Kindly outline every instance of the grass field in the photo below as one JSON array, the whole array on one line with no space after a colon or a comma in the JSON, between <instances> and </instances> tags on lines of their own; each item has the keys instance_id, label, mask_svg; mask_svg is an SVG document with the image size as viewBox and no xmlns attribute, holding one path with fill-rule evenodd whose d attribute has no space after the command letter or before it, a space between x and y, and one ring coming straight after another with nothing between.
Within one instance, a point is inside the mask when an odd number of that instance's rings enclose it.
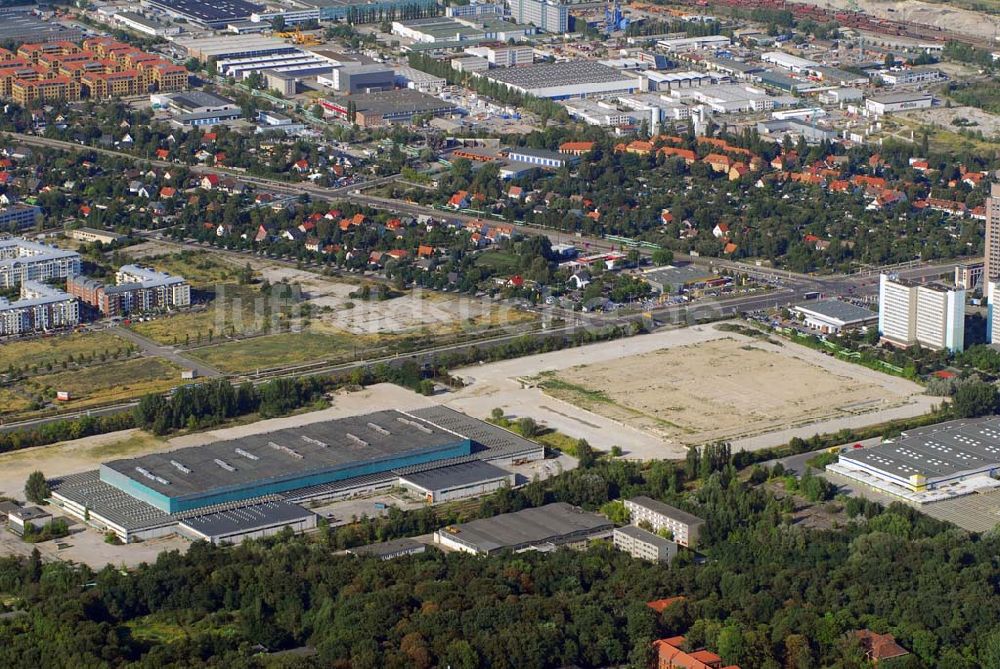
<instances>
[{"instance_id":1,"label":"grass field","mask_svg":"<svg viewBox=\"0 0 1000 669\"><path fill-rule=\"evenodd\" d=\"M149 265L160 271L184 277L195 289L204 290L220 284L236 283L242 270L239 266L220 257L213 255L206 251L192 251L186 250L171 254L144 258L141 263Z\"/></svg>"},{"instance_id":2,"label":"grass field","mask_svg":"<svg viewBox=\"0 0 1000 669\"><path fill-rule=\"evenodd\" d=\"M127 626L135 640L167 644L207 633L221 637L230 637L238 633L235 615L229 612L221 612L217 614L211 614L192 623L188 623L169 613L155 613L130 621Z\"/></svg>"},{"instance_id":3,"label":"grass field","mask_svg":"<svg viewBox=\"0 0 1000 669\"><path fill-rule=\"evenodd\" d=\"M113 334L104 332L78 333L0 344L0 371L7 370L12 364L16 369L26 365L42 367L50 363L55 366L60 364L71 356L76 360L82 358L96 357L103 353L111 354L117 350L124 350L131 345Z\"/></svg>"},{"instance_id":4,"label":"grass field","mask_svg":"<svg viewBox=\"0 0 1000 669\"><path fill-rule=\"evenodd\" d=\"M336 361L352 359L355 351L373 345L377 338L360 336L345 333L340 335L305 331L297 333L285 333L258 337L195 349L189 352L190 356L201 360L222 371L233 373L246 372L284 365L323 360Z\"/></svg>"},{"instance_id":5,"label":"grass field","mask_svg":"<svg viewBox=\"0 0 1000 669\"><path fill-rule=\"evenodd\" d=\"M196 344L200 334L203 343L207 342L210 330L216 336L221 336L231 331L248 334L261 332L272 326L266 310L269 301L258 288L233 284L224 284L218 287L217 297L210 302L205 309L187 311L145 322L131 324L135 332L163 344Z\"/></svg>"},{"instance_id":6,"label":"grass field","mask_svg":"<svg viewBox=\"0 0 1000 669\"><path fill-rule=\"evenodd\" d=\"M20 413L28 409L31 404L30 400L8 389L0 388L0 416Z\"/></svg>"},{"instance_id":7,"label":"grass field","mask_svg":"<svg viewBox=\"0 0 1000 669\"><path fill-rule=\"evenodd\" d=\"M36 376L23 382L26 388L37 393L64 391L70 392L72 399L61 404L69 408L79 408L101 403L133 399L152 392L163 392L180 383L180 369L171 363L155 358L137 358L131 360L109 363L84 369Z\"/></svg>"}]
</instances>

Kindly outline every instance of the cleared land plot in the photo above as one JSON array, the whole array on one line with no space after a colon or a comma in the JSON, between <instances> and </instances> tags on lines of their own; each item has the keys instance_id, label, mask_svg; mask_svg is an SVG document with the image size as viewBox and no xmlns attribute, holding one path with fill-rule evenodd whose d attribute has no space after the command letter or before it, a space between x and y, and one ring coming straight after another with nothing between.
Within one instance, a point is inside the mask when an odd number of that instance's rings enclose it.
<instances>
[{"instance_id":1,"label":"cleared land plot","mask_svg":"<svg viewBox=\"0 0 1000 669\"><path fill-rule=\"evenodd\" d=\"M105 332L91 332L55 336L0 344L0 371L4 371L11 367L18 368L36 366L42 368L51 363L54 367L71 358L77 361L93 357L97 358L103 353L110 355L117 351L125 351L131 345L113 334Z\"/></svg>"},{"instance_id":2,"label":"cleared land plot","mask_svg":"<svg viewBox=\"0 0 1000 669\"><path fill-rule=\"evenodd\" d=\"M671 441L692 444L731 439L852 414L865 413L904 403L906 395L893 394L877 383L842 374L789 353L786 348L725 338L670 348L597 364L583 365L541 374L540 385L547 394L608 418Z\"/></svg>"},{"instance_id":3,"label":"cleared land plot","mask_svg":"<svg viewBox=\"0 0 1000 669\"><path fill-rule=\"evenodd\" d=\"M205 362L219 370L233 373L244 372L284 365L318 360L341 361L352 360L356 352L373 344L368 338L344 334L340 336L306 331L263 336L190 350L188 355Z\"/></svg>"},{"instance_id":4,"label":"cleared land plot","mask_svg":"<svg viewBox=\"0 0 1000 669\"><path fill-rule=\"evenodd\" d=\"M0 416L12 414L17 414L26 410L31 406L31 401L29 398L17 393L10 389L0 388Z\"/></svg>"},{"instance_id":5,"label":"cleared land plot","mask_svg":"<svg viewBox=\"0 0 1000 669\"><path fill-rule=\"evenodd\" d=\"M237 282L242 270L234 261L230 261L226 256L203 251L186 250L162 255L145 256L140 252L138 256L143 264L164 272L183 277L196 289L212 288L217 285Z\"/></svg>"},{"instance_id":6,"label":"cleared land plot","mask_svg":"<svg viewBox=\"0 0 1000 669\"><path fill-rule=\"evenodd\" d=\"M79 408L95 404L136 398L149 393L166 391L180 383L180 368L166 361L156 358L138 358L130 360L109 363L80 370L61 372L33 377L23 383L36 392L42 392L47 388L53 391L69 391L72 399L61 404L69 408Z\"/></svg>"}]
</instances>

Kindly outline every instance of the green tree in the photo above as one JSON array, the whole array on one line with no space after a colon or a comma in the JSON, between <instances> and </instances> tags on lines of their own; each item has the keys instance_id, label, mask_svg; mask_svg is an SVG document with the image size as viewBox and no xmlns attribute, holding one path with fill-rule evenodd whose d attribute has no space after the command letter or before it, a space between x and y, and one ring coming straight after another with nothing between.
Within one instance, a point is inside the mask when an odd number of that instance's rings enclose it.
<instances>
[{"instance_id":1,"label":"green tree","mask_svg":"<svg viewBox=\"0 0 1000 669\"><path fill-rule=\"evenodd\" d=\"M43 473L36 470L29 475L26 481L24 490L26 499L30 502L37 504L43 504L50 495L51 491Z\"/></svg>"},{"instance_id":2,"label":"green tree","mask_svg":"<svg viewBox=\"0 0 1000 669\"><path fill-rule=\"evenodd\" d=\"M990 383L979 381L964 384L958 388L952 400L951 408L953 415L957 418L969 418L982 416L995 413L998 402L997 387Z\"/></svg>"}]
</instances>

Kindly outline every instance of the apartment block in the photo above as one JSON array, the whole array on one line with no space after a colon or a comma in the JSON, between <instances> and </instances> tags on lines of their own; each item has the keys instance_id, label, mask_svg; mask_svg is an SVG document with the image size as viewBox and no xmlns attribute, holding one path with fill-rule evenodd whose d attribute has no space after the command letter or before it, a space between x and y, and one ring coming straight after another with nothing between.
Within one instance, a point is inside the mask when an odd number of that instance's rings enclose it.
<instances>
[{"instance_id":1,"label":"apartment block","mask_svg":"<svg viewBox=\"0 0 1000 669\"><path fill-rule=\"evenodd\" d=\"M1000 279L1000 183L993 183L991 186L990 195L985 202L986 217L985 234L985 249L983 283Z\"/></svg>"},{"instance_id":2,"label":"apartment block","mask_svg":"<svg viewBox=\"0 0 1000 669\"><path fill-rule=\"evenodd\" d=\"M916 344L937 350L962 351L964 346L965 290L935 283L920 284L884 274L880 276L879 332L885 342L899 346L906 347Z\"/></svg>"},{"instance_id":3,"label":"apartment block","mask_svg":"<svg viewBox=\"0 0 1000 669\"><path fill-rule=\"evenodd\" d=\"M84 97L99 99L146 94L149 90L174 91L186 88L188 81L188 70L159 56L144 52L133 46L108 38L93 38L84 41L83 47L67 42L22 45L15 56L0 59L0 96L12 99L20 104L26 104L33 101L66 100L74 101Z\"/></svg>"},{"instance_id":4,"label":"apartment block","mask_svg":"<svg viewBox=\"0 0 1000 669\"><path fill-rule=\"evenodd\" d=\"M511 17L519 24L530 24L542 31L552 33L568 33L569 6L560 2L552 0L510 0Z\"/></svg>"},{"instance_id":5,"label":"apartment block","mask_svg":"<svg viewBox=\"0 0 1000 669\"><path fill-rule=\"evenodd\" d=\"M65 292L36 281L23 281L20 300L12 301L0 296L0 336L9 336L74 326L79 323L79 306L77 300Z\"/></svg>"},{"instance_id":6,"label":"apartment block","mask_svg":"<svg viewBox=\"0 0 1000 669\"><path fill-rule=\"evenodd\" d=\"M81 261L78 253L19 238L0 240L0 287L5 288L20 286L26 281L37 281L42 282L54 279L65 279L80 273Z\"/></svg>"},{"instance_id":7,"label":"apartment block","mask_svg":"<svg viewBox=\"0 0 1000 669\"><path fill-rule=\"evenodd\" d=\"M116 274L116 285L108 285L83 277L75 277L67 282L67 291L85 303L96 308L105 316L121 316L190 305L190 285L182 278L135 265L124 265Z\"/></svg>"},{"instance_id":8,"label":"apartment block","mask_svg":"<svg viewBox=\"0 0 1000 669\"><path fill-rule=\"evenodd\" d=\"M15 203L7 206L0 206L0 231L10 232L11 231L18 231L33 228L40 219L42 215L42 211L40 207L19 203Z\"/></svg>"},{"instance_id":9,"label":"apartment block","mask_svg":"<svg viewBox=\"0 0 1000 669\"><path fill-rule=\"evenodd\" d=\"M654 562L670 562L677 554L677 544L658 535L632 525L613 529L613 544L616 548L625 552L635 558L648 560Z\"/></svg>"},{"instance_id":10,"label":"apartment block","mask_svg":"<svg viewBox=\"0 0 1000 669\"><path fill-rule=\"evenodd\" d=\"M697 545L701 529L705 520L684 511L645 496L638 496L624 502L624 505L629 512L631 525L638 526L642 523L648 523L654 532L659 532L664 529L672 532L674 542L682 546L693 548Z\"/></svg>"}]
</instances>

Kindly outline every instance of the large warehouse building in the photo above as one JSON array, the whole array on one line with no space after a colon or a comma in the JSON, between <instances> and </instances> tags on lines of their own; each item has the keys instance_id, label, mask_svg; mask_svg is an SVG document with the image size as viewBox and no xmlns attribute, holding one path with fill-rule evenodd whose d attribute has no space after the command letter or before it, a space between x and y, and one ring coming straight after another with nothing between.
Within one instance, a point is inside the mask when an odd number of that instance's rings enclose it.
<instances>
[{"instance_id":1,"label":"large warehouse building","mask_svg":"<svg viewBox=\"0 0 1000 669\"><path fill-rule=\"evenodd\" d=\"M446 527L434 533L435 543L454 550L481 555L487 555L507 550L518 552L529 550L549 550L561 546L574 546L583 545L593 539L610 537L615 525L605 517L559 502Z\"/></svg>"},{"instance_id":2,"label":"large warehouse building","mask_svg":"<svg viewBox=\"0 0 1000 669\"><path fill-rule=\"evenodd\" d=\"M594 61L566 61L553 63L542 63L513 68L493 69L480 75L511 89L540 98L565 99L586 97L595 95L632 94L639 90L643 85L640 79L623 73L615 69Z\"/></svg>"},{"instance_id":3,"label":"large warehouse building","mask_svg":"<svg viewBox=\"0 0 1000 669\"><path fill-rule=\"evenodd\" d=\"M828 471L916 503L937 501L974 492L979 489L1000 486L1000 482L990 477L1000 473L1000 417L993 416L979 419L958 420L905 432L898 438L886 441L875 447L851 450L841 454L838 462L827 467Z\"/></svg>"},{"instance_id":4,"label":"large warehouse building","mask_svg":"<svg viewBox=\"0 0 1000 669\"><path fill-rule=\"evenodd\" d=\"M239 540L228 524L215 519L187 522L193 519L277 501L294 503L318 500L337 500L403 486L419 492L431 503L480 494L513 484L513 475L493 465L508 465L544 458L544 448L510 432L441 406L407 412L391 410L321 422L189 448L104 463L99 469L50 481L54 502L72 514L116 534L125 541L155 537L178 532L193 534L184 526L222 528L212 537L225 535L220 541ZM249 535L275 525L248 521L243 526Z\"/></svg>"}]
</instances>

